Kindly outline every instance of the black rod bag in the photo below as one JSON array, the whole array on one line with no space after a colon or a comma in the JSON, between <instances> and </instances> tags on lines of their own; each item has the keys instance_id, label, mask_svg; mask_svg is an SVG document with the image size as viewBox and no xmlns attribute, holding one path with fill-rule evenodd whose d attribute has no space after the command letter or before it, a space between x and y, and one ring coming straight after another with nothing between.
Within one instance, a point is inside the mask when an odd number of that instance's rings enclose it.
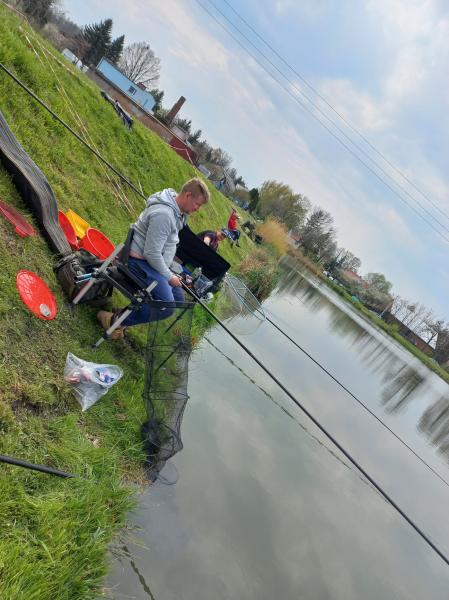
<instances>
[{"instance_id":1,"label":"black rod bag","mask_svg":"<svg viewBox=\"0 0 449 600\"><path fill-rule=\"evenodd\" d=\"M69 255L72 251L59 224L57 203L53 192L43 173L28 155L13 135L2 113L0 111L0 159L5 168L12 176L13 182L24 201L32 211L38 224L50 247L55 252L62 255Z\"/></svg>"},{"instance_id":2,"label":"black rod bag","mask_svg":"<svg viewBox=\"0 0 449 600\"><path fill-rule=\"evenodd\" d=\"M211 280L215 280L218 278L222 278L229 269L231 265L227 261L208 246L186 225L179 233L179 244L176 251L176 255L182 263L187 263L195 267L201 267L204 275Z\"/></svg>"}]
</instances>

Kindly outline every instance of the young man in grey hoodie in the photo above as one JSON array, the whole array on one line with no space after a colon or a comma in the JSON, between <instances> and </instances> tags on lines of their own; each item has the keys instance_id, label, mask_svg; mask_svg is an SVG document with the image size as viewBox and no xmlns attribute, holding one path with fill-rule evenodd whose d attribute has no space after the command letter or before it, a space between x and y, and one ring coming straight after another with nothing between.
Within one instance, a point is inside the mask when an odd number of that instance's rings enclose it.
<instances>
[{"instance_id":1,"label":"young man in grey hoodie","mask_svg":"<svg viewBox=\"0 0 449 600\"><path fill-rule=\"evenodd\" d=\"M178 194L171 187L148 197L147 205L134 224L134 233L130 249L129 268L148 285L155 280L158 284L152 292L154 298L165 302L184 301L180 278L170 270L179 240L178 233L186 223L188 215L196 211L209 200L209 190L201 179L195 178L186 182ZM125 327L167 318L173 314L174 309L167 308L163 310L143 305L140 309L129 315L122 325L113 332L111 339L123 338ZM104 329L108 329L121 312L99 311L97 317Z\"/></svg>"}]
</instances>

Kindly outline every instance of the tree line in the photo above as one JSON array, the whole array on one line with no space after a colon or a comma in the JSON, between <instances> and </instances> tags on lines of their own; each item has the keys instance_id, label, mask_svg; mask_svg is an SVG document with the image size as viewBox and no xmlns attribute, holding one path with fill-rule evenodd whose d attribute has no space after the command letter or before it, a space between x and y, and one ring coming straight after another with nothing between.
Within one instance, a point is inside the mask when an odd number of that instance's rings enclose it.
<instances>
[{"instance_id":1,"label":"tree line","mask_svg":"<svg viewBox=\"0 0 449 600\"><path fill-rule=\"evenodd\" d=\"M337 233L332 215L318 206L314 206L306 196L294 192L288 184L267 179L259 188L252 188L249 193L250 200L248 210L256 217L263 219L270 217L284 223L291 236L304 255L319 265L332 276L343 284L351 294L377 313L390 313L430 345L435 344L433 356L440 365L449 359L449 323L435 315L433 311L421 303L408 300L392 293L392 284L382 273L372 272L367 273L362 277L360 273L362 264L361 260L349 250L338 246Z\"/></svg>"}]
</instances>

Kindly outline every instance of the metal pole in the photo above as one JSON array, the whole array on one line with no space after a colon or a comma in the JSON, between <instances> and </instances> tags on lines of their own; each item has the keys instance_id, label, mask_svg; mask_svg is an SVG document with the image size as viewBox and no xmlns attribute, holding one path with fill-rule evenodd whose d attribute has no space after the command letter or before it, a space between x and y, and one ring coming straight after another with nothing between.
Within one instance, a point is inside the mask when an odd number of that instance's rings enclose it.
<instances>
[{"instance_id":1,"label":"metal pole","mask_svg":"<svg viewBox=\"0 0 449 600\"><path fill-rule=\"evenodd\" d=\"M96 282L99 274L106 270L109 265L115 258L122 249L125 244L121 243L116 246L114 251L109 256L102 264L99 268L94 270L91 277L87 282L80 290L72 301L71 304L72 307L78 304L82 298Z\"/></svg>"}]
</instances>

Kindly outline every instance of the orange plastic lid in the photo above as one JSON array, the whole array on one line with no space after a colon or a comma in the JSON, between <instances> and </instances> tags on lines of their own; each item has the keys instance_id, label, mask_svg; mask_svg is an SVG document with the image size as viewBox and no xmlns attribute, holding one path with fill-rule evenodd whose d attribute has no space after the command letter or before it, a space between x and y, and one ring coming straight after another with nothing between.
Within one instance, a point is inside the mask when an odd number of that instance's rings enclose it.
<instances>
[{"instance_id":1,"label":"orange plastic lid","mask_svg":"<svg viewBox=\"0 0 449 600\"><path fill-rule=\"evenodd\" d=\"M68 242L72 249L78 249L78 244L75 230L72 224L67 217L62 211L58 210L58 217L59 223Z\"/></svg>"},{"instance_id":2,"label":"orange plastic lid","mask_svg":"<svg viewBox=\"0 0 449 600\"><path fill-rule=\"evenodd\" d=\"M30 271L25 270L21 270L17 273L16 280L16 286L19 292L20 297L29 310L39 318L45 320L50 320L55 318L56 314L56 302L54 297L47 285L38 275Z\"/></svg>"},{"instance_id":3,"label":"orange plastic lid","mask_svg":"<svg viewBox=\"0 0 449 600\"><path fill-rule=\"evenodd\" d=\"M35 236L35 231L33 227L16 209L0 199L0 211L7 220L15 226L15 231L20 237Z\"/></svg>"}]
</instances>

